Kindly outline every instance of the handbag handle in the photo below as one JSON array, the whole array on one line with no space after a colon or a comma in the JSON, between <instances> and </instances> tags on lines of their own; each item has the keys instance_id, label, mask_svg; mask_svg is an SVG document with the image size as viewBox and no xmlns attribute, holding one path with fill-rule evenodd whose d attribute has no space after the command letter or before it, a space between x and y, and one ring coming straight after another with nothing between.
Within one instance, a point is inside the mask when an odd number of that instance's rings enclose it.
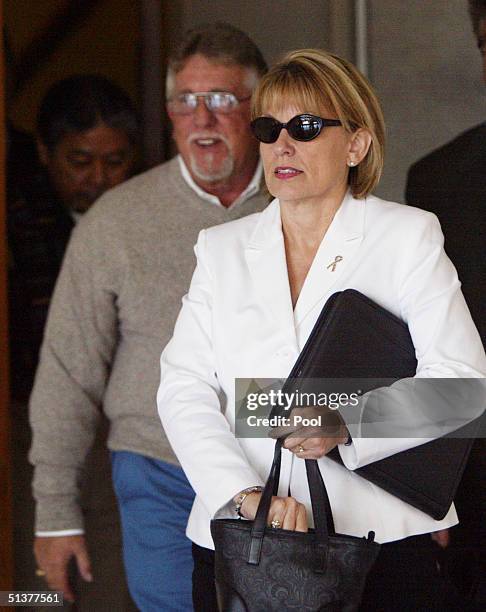
<instances>
[{"instance_id":1,"label":"handbag handle","mask_svg":"<svg viewBox=\"0 0 486 612\"><path fill-rule=\"evenodd\" d=\"M335 531L330 504L326 488L316 460L305 460L307 476L315 525L316 566L315 571L322 574L325 570L329 536L335 535ZM267 528L267 522L272 496L277 494L280 473L282 440L278 439L275 444L274 456L269 476L262 494L254 521L250 536L250 546L248 558L248 564L257 565L260 561L264 535Z\"/></svg>"}]
</instances>

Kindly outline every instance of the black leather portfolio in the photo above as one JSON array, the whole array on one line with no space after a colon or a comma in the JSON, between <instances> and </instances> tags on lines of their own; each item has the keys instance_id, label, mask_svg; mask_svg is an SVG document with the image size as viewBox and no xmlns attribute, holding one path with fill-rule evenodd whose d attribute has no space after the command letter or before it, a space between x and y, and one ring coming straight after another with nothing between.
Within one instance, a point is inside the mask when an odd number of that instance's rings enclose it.
<instances>
[{"instance_id":1,"label":"black leather portfolio","mask_svg":"<svg viewBox=\"0 0 486 612\"><path fill-rule=\"evenodd\" d=\"M398 318L359 292L350 289L332 295L326 303L310 335L285 384L284 389L295 389L297 383L303 379L330 379L357 378L362 379L361 389L363 393L383 384L379 379L389 379L388 385L399 379L414 377L417 365L415 351L407 325ZM356 473L390 493L438 520L447 514L459 483L474 439L478 431L480 419L476 419L454 433L453 437L442 437L357 469ZM327 456L342 464L339 452L336 448Z\"/></svg>"}]
</instances>

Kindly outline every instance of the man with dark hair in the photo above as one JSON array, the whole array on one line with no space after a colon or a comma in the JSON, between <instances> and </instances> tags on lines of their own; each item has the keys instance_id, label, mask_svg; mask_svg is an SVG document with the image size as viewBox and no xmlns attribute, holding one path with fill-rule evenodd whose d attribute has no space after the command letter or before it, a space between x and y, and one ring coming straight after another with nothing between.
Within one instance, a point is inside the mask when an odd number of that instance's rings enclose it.
<instances>
[{"instance_id":1,"label":"man with dark hair","mask_svg":"<svg viewBox=\"0 0 486 612\"><path fill-rule=\"evenodd\" d=\"M30 392L50 299L69 237L76 221L104 192L128 179L132 171L138 130L136 113L129 98L120 88L104 77L93 75L81 75L67 78L56 83L49 89L41 103L37 121L37 148L41 164L39 168L33 168L29 180L14 184L9 192L8 217L8 239L11 256L10 285L10 305L13 393L21 398Z\"/></svg>"},{"instance_id":2,"label":"man with dark hair","mask_svg":"<svg viewBox=\"0 0 486 612\"><path fill-rule=\"evenodd\" d=\"M83 213L107 190L126 180L133 162L133 156L138 138L138 124L135 111L129 98L122 90L104 77L95 75L82 75L67 78L53 85L45 96L41 104L37 120L38 151L41 161L46 168L54 191L70 212Z\"/></svg>"},{"instance_id":3,"label":"man with dark hair","mask_svg":"<svg viewBox=\"0 0 486 612\"><path fill-rule=\"evenodd\" d=\"M66 561L73 556L84 579L91 579L91 569L83 534L83 522L78 502L78 481L101 407L110 419L109 447L112 452L113 479L121 515L125 564L130 591L138 607L144 611L191 610L191 545L184 533L194 494L165 437L156 412L155 397L159 379L159 356L169 338L194 267L192 248L201 229L261 210L266 204L257 144L250 132L250 96L266 64L254 43L243 33L230 25L218 23L189 31L171 58L167 85L168 109L180 155L104 195L83 218L74 231L55 291L31 401L31 420L34 436L30 457L35 466L33 489L37 504L35 551L38 565L51 588L63 589L68 599L73 597L66 578Z\"/></svg>"},{"instance_id":4,"label":"man with dark hair","mask_svg":"<svg viewBox=\"0 0 486 612\"><path fill-rule=\"evenodd\" d=\"M406 192L407 203L433 212L438 216L444 233L446 250L457 269L463 292L483 343L486 348L486 319L484 305L486 286L485 231L486 213L486 121L462 134L417 162L409 170ZM486 471L486 439L478 438L474 445L461 483L455 501L460 522L458 526L450 530L450 544L445 553L446 566L451 582L455 583L464 598L464 609L484 609L486 605L486 489L484 478ZM483 79L486 84L486 0L469 0L469 8L473 29L482 58L483 68Z\"/></svg>"}]
</instances>

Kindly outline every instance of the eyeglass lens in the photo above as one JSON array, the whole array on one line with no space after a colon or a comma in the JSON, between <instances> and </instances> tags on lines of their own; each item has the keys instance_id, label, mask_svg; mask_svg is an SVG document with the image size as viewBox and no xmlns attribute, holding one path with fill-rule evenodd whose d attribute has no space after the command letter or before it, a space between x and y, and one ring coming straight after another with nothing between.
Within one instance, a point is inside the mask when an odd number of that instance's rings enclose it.
<instances>
[{"instance_id":1,"label":"eyeglass lens","mask_svg":"<svg viewBox=\"0 0 486 612\"><path fill-rule=\"evenodd\" d=\"M313 139L320 133L322 125L320 118L308 115L298 115L290 120L288 123L281 123L270 117L262 117L258 118L252 122L252 126L253 132L257 139L265 143L271 143L276 142L282 129L286 128L291 137L297 140L305 141Z\"/></svg>"},{"instance_id":2,"label":"eyeglass lens","mask_svg":"<svg viewBox=\"0 0 486 612\"><path fill-rule=\"evenodd\" d=\"M262 142L269 144L276 142L280 134L281 130L285 128L293 139L300 141L309 141L317 137L320 133L324 125L332 126L341 125L339 120L324 119L314 115L302 114L294 117L287 123L282 123L270 117L260 117L254 120L251 125L255 137Z\"/></svg>"},{"instance_id":3,"label":"eyeglass lens","mask_svg":"<svg viewBox=\"0 0 486 612\"><path fill-rule=\"evenodd\" d=\"M170 105L173 112L180 113L192 113L196 109L200 98L203 100L207 109L212 112L231 112L239 103L238 99L233 94L225 92L202 92L198 93L190 93L182 94L170 101Z\"/></svg>"}]
</instances>

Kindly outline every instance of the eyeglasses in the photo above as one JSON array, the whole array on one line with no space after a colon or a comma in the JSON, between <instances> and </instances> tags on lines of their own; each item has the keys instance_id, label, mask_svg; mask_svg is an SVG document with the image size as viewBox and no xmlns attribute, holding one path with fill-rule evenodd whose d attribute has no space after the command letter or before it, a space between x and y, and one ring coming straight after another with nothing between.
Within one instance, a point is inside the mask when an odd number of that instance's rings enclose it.
<instances>
[{"instance_id":1,"label":"eyeglasses","mask_svg":"<svg viewBox=\"0 0 486 612\"><path fill-rule=\"evenodd\" d=\"M203 99L206 107L210 112L228 114L238 107L240 103L250 99L252 95L242 98L237 98L233 93L225 92L192 92L178 95L168 101L168 107L170 111L176 114L192 114L197 108L199 98Z\"/></svg>"},{"instance_id":2,"label":"eyeglasses","mask_svg":"<svg viewBox=\"0 0 486 612\"><path fill-rule=\"evenodd\" d=\"M296 140L306 142L312 140L318 136L324 126L338 126L342 125L340 121L336 119L327 119L309 114L301 114L294 117L287 123L282 123L273 118L263 116L257 118L251 122L251 128L254 135L259 141L267 144L276 142L282 129L285 128L291 137Z\"/></svg>"}]
</instances>

